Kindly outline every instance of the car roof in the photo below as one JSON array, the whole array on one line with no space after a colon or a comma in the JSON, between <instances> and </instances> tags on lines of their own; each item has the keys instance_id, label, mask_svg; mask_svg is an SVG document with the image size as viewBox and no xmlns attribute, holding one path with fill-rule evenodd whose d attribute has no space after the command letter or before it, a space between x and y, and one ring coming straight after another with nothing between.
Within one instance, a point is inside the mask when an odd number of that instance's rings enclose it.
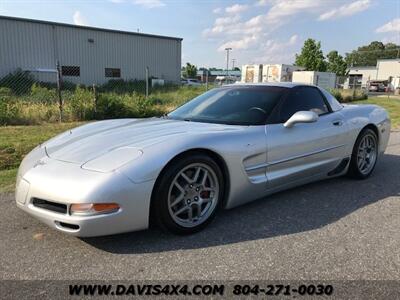
<instances>
[{"instance_id":1,"label":"car roof","mask_svg":"<svg viewBox=\"0 0 400 300\"><path fill-rule=\"evenodd\" d=\"M272 86L281 87L292 88L297 86L301 86L308 85L308 84L292 82L274 82L256 83L245 83L239 82L237 83L225 85L223 85L227 87L244 86Z\"/></svg>"},{"instance_id":2,"label":"car roof","mask_svg":"<svg viewBox=\"0 0 400 300\"><path fill-rule=\"evenodd\" d=\"M232 88L240 86L250 86L248 87L255 86L267 86L276 87L293 88L299 86L306 86L315 87L319 89L324 95L326 99L329 103L333 111L337 111L341 109L343 107L332 94L328 92L324 89L315 85L301 83L291 82L281 82L259 83L242 83L241 82L232 84L222 86L225 87L232 87Z\"/></svg>"}]
</instances>

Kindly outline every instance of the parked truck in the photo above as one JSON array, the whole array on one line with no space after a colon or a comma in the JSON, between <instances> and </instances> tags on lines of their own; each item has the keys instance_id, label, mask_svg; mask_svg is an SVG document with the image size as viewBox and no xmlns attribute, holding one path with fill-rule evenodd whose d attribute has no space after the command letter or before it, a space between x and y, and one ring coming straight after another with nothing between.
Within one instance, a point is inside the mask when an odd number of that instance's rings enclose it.
<instances>
[{"instance_id":1,"label":"parked truck","mask_svg":"<svg viewBox=\"0 0 400 300\"><path fill-rule=\"evenodd\" d=\"M296 71L294 72L293 73L292 80L293 82L309 84L317 85L318 86L327 89L336 87L336 75L337 74L328 72L306 71Z\"/></svg>"}]
</instances>

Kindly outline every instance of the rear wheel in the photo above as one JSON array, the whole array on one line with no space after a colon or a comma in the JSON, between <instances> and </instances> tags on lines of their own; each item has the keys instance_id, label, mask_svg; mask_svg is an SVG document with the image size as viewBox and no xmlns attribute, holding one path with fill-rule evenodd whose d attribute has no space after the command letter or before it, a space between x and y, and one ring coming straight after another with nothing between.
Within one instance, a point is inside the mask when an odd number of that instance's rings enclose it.
<instances>
[{"instance_id":1,"label":"rear wheel","mask_svg":"<svg viewBox=\"0 0 400 300\"><path fill-rule=\"evenodd\" d=\"M222 200L224 187L224 182L222 173L218 165L208 156L201 154L192 154L181 158L168 167L168 168L161 176L153 195L153 210L152 214L155 218L155 220L161 227L178 234L188 234L196 232L202 229L210 223L215 216L217 210Z\"/></svg>"},{"instance_id":2,"label":"rear wheel","mask_svg":"<svg viewBox=\"0 0 400 300\"><path fill-rule=\"evenodd\" d=\"M378 153L378 139L376 133L372 130L367 128L362 131L358 137L354 146L348 174L353 177L360 179L364 179L370 176L374 169L377 161Z\"/></svg>"}]
</instances>

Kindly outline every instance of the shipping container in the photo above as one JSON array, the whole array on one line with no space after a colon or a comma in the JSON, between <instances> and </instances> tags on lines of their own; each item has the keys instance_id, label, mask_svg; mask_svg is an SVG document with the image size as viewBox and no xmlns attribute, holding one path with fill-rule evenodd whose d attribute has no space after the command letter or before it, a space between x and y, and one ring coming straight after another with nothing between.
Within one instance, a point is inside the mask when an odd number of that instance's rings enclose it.
<instances>
[{"instance_id":1,"label":"shipping container","mask_svg":"<svg viewBox=\"0 0 400 300\"><path fill-rule=\"evenodd\" d=\"M327 89L336 87L336 74L334 73L327 72L305 71L294 71L293 74L292 81L298 83L312 84Z\"/></svg>"},{"instance_id":2,"label":"shipping container","mask_svg":"<svg viewBox=\"0 0 400 300\"><path fill-rule=\"evenodd\" d=\"M305 68L301 67L292 65L282 64L264 64L262 69L263 73L262 78L262 82L291 82L293 73L295 71L303 70Z\"/></svg>"},{"instance_id":3,"label":"shipping container","mask_svg":"<svg viewBox=\"0 0 400 300\"><path fill-rule=\"evenodd\" d=\"M245 83L258 83L262 81L262 73L263 65L259 64L255 64L253 65L243 65L242 68L242 74L241 81Z\"/></svg>"}]
</instances>

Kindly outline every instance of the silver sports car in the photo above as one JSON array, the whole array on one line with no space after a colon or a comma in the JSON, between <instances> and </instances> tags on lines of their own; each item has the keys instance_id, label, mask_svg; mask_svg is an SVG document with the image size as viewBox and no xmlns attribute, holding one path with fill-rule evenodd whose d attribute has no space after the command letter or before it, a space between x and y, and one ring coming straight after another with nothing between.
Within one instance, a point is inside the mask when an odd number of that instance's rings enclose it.
<instances>
[{"instance_id":1,"label":"silver sports car","mask_svg":"<svg viewBox=\"0 0 400 300\"><path fill-rule=\"evenodd\" d=\"M291 83L269 84L234 84L208 91L161 118L108 120L90 123L63 133L35 148L22 161L17 177L16 200L18 207L52 227L66 233L78 236L100 236L144 229L153 223L173 232L182 234L195 232L209 224L219 209L228 209L282 190L314 181L348 174L355 178L364 179L372 173L379 156L386 148L390 132L390 120L384 108L372 105L342 105L328 92L318 87Z\"/></svg>"}]
</instances>

